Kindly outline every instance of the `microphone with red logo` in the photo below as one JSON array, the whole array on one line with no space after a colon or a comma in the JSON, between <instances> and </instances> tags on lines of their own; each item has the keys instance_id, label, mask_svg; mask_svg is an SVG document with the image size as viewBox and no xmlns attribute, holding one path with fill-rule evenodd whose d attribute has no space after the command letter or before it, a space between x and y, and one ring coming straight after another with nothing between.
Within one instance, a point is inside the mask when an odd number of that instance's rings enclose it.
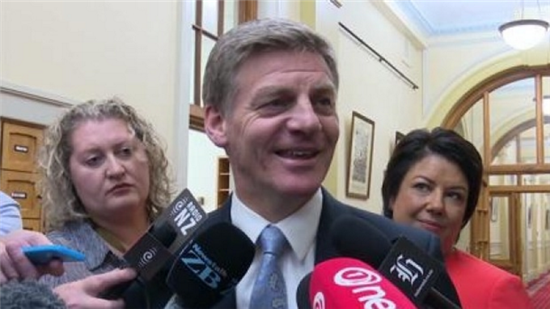
<instances>
[{"instance_id":1,"label":"microphone with red logo","mask_svg":"<svg viewBox=\"0 0 550 309\"><path fill-rule=\"evenodd\" d=\"M370 266L358 260L350 258L335 258L317 264L311 274L305 277L298 288L297 300L299 309L310 308L337 309L343 308L352 309L388 308L411 309L418 308L402 292L376 270ZM304 302L304 293L310 302Z\"/></svg>"},{"instance_id":2,"label":"microphone with red logo","mask_svg":"<svg viewBox=\"0 0 550 309\"><path fill-rule=\"evenodd\" d=\"M199 231L197 236L190 240L181 251L172 266L166 280L167 286L178 295L176 302L183 308L205 308L210 307L218 302L233 289L246 273L252 262L255 251L255 247L251 240L238 228L227 222L221 222Z\"/></svg>"},{"instance_id":3,"label":"microphone with red logo","mask_svg":"<svg viewBox=\"0 0 550 309\"><path fill-rule=\"evenodd\" d=\"M446 282L452 284L449 278L442 280L445 273L443 264L417 247L405 237L401 236L394 241L393 245L383 233L366 220L351 216L343 216L333 223L330 233L334 245L341 255L356 258L377 268L380 273L394 284L419 307L459 309L461 307L440 292L440 288L444 286L448 290L455 291L452 286L448 287ZM366 237L356 237L362 234Z\"/></svg>"}]
</instances>

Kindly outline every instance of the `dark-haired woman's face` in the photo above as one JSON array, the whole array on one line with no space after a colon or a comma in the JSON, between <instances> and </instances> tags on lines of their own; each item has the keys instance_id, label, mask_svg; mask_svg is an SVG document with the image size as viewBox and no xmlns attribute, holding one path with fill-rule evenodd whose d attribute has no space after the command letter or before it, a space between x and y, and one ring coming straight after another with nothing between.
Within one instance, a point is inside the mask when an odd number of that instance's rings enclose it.
<instances>
[{"instance_id":1,"label":"dark-haired woman's face","mask_svg":"<svg viewBox=\"0 0 550 309\"><path fill-rule=\"evenodd\" d=\"M405 176L402 182L396 197L390 203L390 207L393 211L393 217L395 221L415 226L433 232L441 238L443 255L447 255L451 250L460 232L466 208L468 195L468 183L465 176L457 165L441 156L433 154L425 157L412 166Z\"/></svg>"}]
</instances>

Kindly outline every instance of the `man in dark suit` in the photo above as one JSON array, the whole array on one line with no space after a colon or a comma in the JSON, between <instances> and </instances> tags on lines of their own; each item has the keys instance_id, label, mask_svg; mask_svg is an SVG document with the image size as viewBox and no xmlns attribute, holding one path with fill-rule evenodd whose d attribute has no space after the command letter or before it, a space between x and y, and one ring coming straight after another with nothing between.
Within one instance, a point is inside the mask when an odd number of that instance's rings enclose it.
<instances>
[{"instance_id":1,"label":"man in dark suit","mask_svg":"<svg viewBox=\"0 0 550 309\"><path fill-rule=\"evenodd\" d=\"M400 235L407 235L417 246L441 260L438 238L425 232L398 225L378 215L345 205L337 201L321 186L330 165L339 135L339 123L336 106L339 78L333 49L328 42L306 26L292 21L277 19L263 19L240 25L227 33L218 40L209 57L204 75L203 98L205 105L205 131L214 144L225 149L230 161L234 183L233 193L224 206L209 216L208 224L223 221L232 222L257 244L266 227L275 227L283 234L286 241L278 258L285 294L269 306L281 308L296 308L296 289L301 279L312 270L315 264L339 256L328 235L331 222L342 215L354 215L369 221L392 239ZM259 308L254 299L263 251L262 245L257 248L253 263L233 293L216 306L222 308ZM441 288L446 296L458 303L458 297L448 277L443 276ZM356 235L363 238L369 235Z\"/></svg>"}]
</instances>

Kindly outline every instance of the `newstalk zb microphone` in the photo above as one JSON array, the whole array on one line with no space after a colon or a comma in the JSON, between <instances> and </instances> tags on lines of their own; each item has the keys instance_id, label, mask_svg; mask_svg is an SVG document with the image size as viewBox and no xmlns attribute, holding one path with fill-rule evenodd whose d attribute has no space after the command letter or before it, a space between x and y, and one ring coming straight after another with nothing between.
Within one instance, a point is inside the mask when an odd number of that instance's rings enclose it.
<instances>
[{"instance_id":1,"label":"newstalk zb microphone","mask_svg":"<svg viewBox=\"0 0 550 309\"><path fill-rule=\"evenodd\" d=\"M127 264L138 272L138 276L133 280L116 286L102 294L101 297L108 299L124 298L126 308L163 308L174 293L166 286L165 280L170 267L173 263L176 255L172 253L182 247L205 220L206 214L189 190L185 189L179 195L162 213L151 225L146 233L125 253L123 257Z\"/></svg>"},{"instance_id":2,"label":"newstalk zb microphone","mask_svg":"<svg viewBox=\"0 0 550 309\"><path fill-rule=\"evenodd\" d=\"M167 284L178 296L178 302L185 308L205 308L214 305L233 289L245 274L252 263L255 251L255 246L247 236L241 230L229 223L221 222L200 231L196 237L189 241L181 251L174 263L167 278Z\"/></svg>"}]
</instances>

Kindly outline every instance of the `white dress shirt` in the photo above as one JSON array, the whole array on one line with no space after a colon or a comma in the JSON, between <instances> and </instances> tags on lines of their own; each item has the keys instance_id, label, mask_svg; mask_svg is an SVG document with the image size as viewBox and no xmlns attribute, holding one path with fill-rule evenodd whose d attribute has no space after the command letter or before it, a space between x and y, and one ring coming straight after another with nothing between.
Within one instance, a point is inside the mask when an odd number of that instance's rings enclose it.
<instances>
[{"instance_id":1,"label":"white dress shirt","mask_svg":"<svg viewBox=\"0 0 550 309\"><path fill-rule=\"evenodd\" d=\"M288 309L297 309L296 294L298 285L304 276L313 270L314 264L315 240L320 218L322 206L322 193L320 188L314 195L301 209L275 224L284 234L290 245L285 250L280 258L279 262L285 281L287 291ZM261 232L270 222L263 218L241 202L235 192L232 197L231 219L234 225L242 230L255 244ZM248 271L236 287L237 309L258 309L249 307L251 294L260 266L262 254L261 249L256 248L255 257Z\"/></svg>"}]
</instances>

